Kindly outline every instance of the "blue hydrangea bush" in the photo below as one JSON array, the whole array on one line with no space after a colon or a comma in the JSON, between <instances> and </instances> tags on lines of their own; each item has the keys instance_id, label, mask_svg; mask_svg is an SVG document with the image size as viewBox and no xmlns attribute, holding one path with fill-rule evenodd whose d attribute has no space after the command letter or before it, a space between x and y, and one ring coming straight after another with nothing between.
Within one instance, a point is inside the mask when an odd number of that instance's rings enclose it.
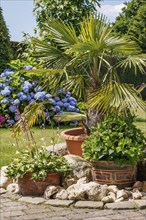
<instances>
[{"instance_id":1,"label":"blue hydrangea bush","mask_svg":"<svg viewBox=\"0 0 146 220\"><path fill-rule=\"evenodd\" d=\"M42 89L38 84L37 80L29 79L29 80L25 77L21 77L21 75L19 74L15 74L14 71L13 71L9 69L5 69L0 75L0 100L1 105L0 114L0 125L8 124L11 126L19 119L19 115L17 113L19 108L19 112L23 112L24 108L29 104L36 101L37 102L42 102L42 101L47 103L47 110L45 113L45 117L51 119L54 115L58 114L62 114L64 112L79 112L79 110L77 106L77 100L72 96L70 92L61 89L57 92L56 96L52 96L51 94L44 91ZM30 66L28 66L24 69L29 70L33 68Z\"/></svg>"}]
</instances>

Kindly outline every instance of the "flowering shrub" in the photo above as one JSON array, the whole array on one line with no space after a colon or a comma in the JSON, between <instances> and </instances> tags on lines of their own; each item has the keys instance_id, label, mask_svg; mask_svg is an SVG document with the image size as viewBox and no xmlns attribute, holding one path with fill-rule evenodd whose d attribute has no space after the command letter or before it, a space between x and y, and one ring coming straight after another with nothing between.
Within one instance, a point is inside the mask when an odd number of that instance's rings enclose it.
<instances>
[{"instance_id":1,"label":"flowering shrub","mask_svg":"<svg viewBox=\"0 0 146 220\"><path fill-rule=\"evenodd\" d=\"M73 96L72 98L71 93L66 91L62 89L59 90L56 96L53 96L45 91L43 91L41 87L37 85L37 80L27 80L26 77L22 77L18 74L16 74L12 71L9 69L5 69L0 75L0 98L1 102L0 121L0 125L4 124L5 122L9 124L10 125L12 125L18 120L19 116L17 113L17 108L21 113L27 105L35 101L40 102L45 101L47 107L46 110L45 114L46 118L51 117L52 117L56 114L61 114L66 111L77 112L80 110L77 107L77 101ZM29 70L33 68L30 66L28 66L24 69Z\"/></svg>"}]
</instances>

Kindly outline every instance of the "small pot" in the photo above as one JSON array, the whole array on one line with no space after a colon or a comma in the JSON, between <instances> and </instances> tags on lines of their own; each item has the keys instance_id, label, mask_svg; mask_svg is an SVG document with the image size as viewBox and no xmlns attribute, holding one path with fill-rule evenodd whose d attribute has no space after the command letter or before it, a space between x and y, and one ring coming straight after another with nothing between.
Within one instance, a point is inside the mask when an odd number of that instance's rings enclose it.
<instances>
[{"instance_id":1,"label":"small pot","mask_svg":"<svg viewBox=\"0 0 146 220\"><path fill-rule=\"evenodd\" d=\"M21 178L18 179L18 183L19 189L21 194L25 196L41 196L45 193L44 192L48 185L60 185L61 179L61 178L60 174L56 173L48 173L48 176L44 179L46 180L34 180L32 179L32 175L33 174L29 173L27 174L26 174Z\"/></svg>"},{"instance_id":2,"label":"small pot","mask_svg":"<svg viewBox=\"0 0 146 220\"><path fill-rule=\"evenodd\" d=\"M82 156L82 150L81 146L83 142L84 142L87 137L87 136L84 131L84 128L80 127L79 128L75 128L66 130L62 132L61 133L61 137L62 137L66 140L68 152L70 154L79 155L77 156Z\"/></svg>"}]
</instances>

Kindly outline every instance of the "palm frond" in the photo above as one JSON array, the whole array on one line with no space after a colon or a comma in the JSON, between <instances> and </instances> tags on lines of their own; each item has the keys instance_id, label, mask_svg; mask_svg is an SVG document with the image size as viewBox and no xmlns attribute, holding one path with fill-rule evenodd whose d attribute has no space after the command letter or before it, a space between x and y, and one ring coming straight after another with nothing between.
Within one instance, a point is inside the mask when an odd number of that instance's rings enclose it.
<instances>
[{"instance_id":1,"label":"palm frond","mask_svg":"<svg viewBox=\"0 0 146 220\"><path fill-rule=\"evenodd\" d=\"M64 22L60 20L60 21L55 19L51 19L51 20L45 23L45 29L49 31L51 34L52 40L59 45L63 50L64 47L64 49L78 41L78 40L75 29L74 28L71 24L64 23Z\"/></svg>"},{"instance_id":2,"label":"palm frond","mask_svg":"<svg viewBox=\"0 0 146 220\"><path fill-rule=\"evenodd\" d=\"M86 115L84 114L72 112L67 112L63 113L64 114L54 116L54 119L59 122L64 122L77 120L78 121L84 121L82 120L86 119Z\"/></svg>"},{"instance_id":3,"label":"palm frond","mask_svg":"<svg viewBox=\"0 0 146 220\"><path fill-rule=\"evenodd\" d=\"M111 110L114 110L118 112L124 112L129 111L133 114L136 114L137 110L139 110L146 111L146 102L141 99L138 95L139 93L132 85L119 83L117 82L110 82L110 83L98 90L93 94L91 96L88 103L89 103L90 106L94 108L98 108L100 111L104 113Z\"/></svg>"},{"instance_id":4,"label":"palm frond","mask_svg":"<svg viewBox=\"0 0 146 220\"><path fill-rule=\"evenodd\" d=\"M90 17L89 18L85 18L81 24L81 28L80 35L81 42L89 42L93 41L96 42L100 42L104 40L108 37L111 32L110 24L109 23L104 15L100 14L95 19L94 15L90 15Z\"/></svg>"},{"instance_id":5,"label":"palm frond","mask_svg":"<svg viewBox=\"0 0 146 220\"><path fill-rule=\"evenodd\" d=\"M79 98L83 98L86 99L87 97L87 88L91 87L90 86L90 80L88 75L84 73L82 76L82 74L78 75L70 76L66 83L64 83L63 87L68 90L72 92L75 96Z\"/></svg>"},{"instance_id":6,"label":"palm frond","mask_svg":"<svg viewBox=\"0 0 146 220\"><path fill-rule=\"evenodd\" d=\"M27 132L30 128L31 127L38 122L39 122L40 118L43 121L45 121L44 108L44 106L40 103L32 102L34 103L32 103L25 107L24 111L20 116L19 120L15 123L13 131L14 131L14 137L17 137L23 133Z\"/></svg>"},{"instance_id":7,"label":"palm frond","mask_svg":"<svg viewBox=\"0 0 146 220\"><path fill-rule=\"evenodd\" d=\"M142 74L146 74L146 55L140 54L136 55L130 55L121 60L120 62L115 65L115 67L126 69L129 68L134 69L134 73L136 74L138 74L136 73L140 71Z\"/></svg>"},{"instance_id":8,"label":"palm frond","mask_svg":"<svg viewBox=\"0 0 146 220\"><path fill-rule=\"evenodd\" d=\"M43 59L43 62L49 67L55 66L56 68L60 68L64 67L67 62L68 62L68 57L64 54L65 53L57 48L58 47L52 46L48 43L47 43L42 40L40 40L33 38L32 42L35 46L35 52L33 52L33 57L40 58L38 59Z\"/></svg>"},{"instance_id":9,"label":"palm frond","mask_svg":"<svg viewBox=\"0 0 146 220\"><path fill-rule=\"evenodd\" d=\"M135 55L133 54L138 54L140 53L140 49L137 43L133 41L126 38L127 37L122 37L112 36L113 35L109 36L105 41L105 46L106 44L107 48L112 49L114 54L120 54L127 55L131 54Z\"/></svg>"}]
</instances>

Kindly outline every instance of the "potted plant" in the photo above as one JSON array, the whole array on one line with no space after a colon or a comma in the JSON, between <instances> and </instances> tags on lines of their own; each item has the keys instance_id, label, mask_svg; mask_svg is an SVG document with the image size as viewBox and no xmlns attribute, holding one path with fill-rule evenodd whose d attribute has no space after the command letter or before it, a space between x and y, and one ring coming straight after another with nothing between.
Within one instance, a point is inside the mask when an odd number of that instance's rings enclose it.
<instances>
[{"instance_id":1,"label":"potted plant","mask_svg":"<svg viewBox=\"0 0 146 220\"><path fill-rule=\"evenodd\" d=\"M27 146L22 152L17 152L16 158L12 159L11 163L7 169L7 176L14 179L18 181L19 188L22 195L37 196L42 196L45 190L48 185L60 185L61 181L61 177L66 175L70 172L70 167L68 163L64 157L60 155L57 155L54 151L50 152L44 147L38 147L34 139L33 134L30 128L33 124L41 118L44 119L44 106L36 103L35 111L31 108L31 104L25 108L23 113L21 115L18 110L17 114L19 114L19 118L18 122L14 125L13 129L14 133L13 135L17 140L17 144L19 143L17 138L20 134L24 133ZM54 138L51 139L54 140Z\"/></svg>"},{"instance_id":2,"label":"potted plant","mask_svg":"<svg viewBox=\"0 0 146 220\"><path fill-rule=\"evenodd\" d=\"M52 19L43 24L45 32L45 36L47 36L48 42L42 38L43 39L32 38L31 45L33 45L34 51L32 54L39 61L44 64L44 69L33 70L40 73L44 76L44 72L47 74L44 82L44 87L48 90L56 91L60 88L66 89L74 94L78 99L88 104L87 113L87 120L89 127L96 126L97 122L102 120L101 116L112 109L118 113L120 113L128 109L131 112L136 112L137 108L145 110L146 104L139 95L139 93L144 86L137 90L132 84L127 84L123 77L127 74L134 74L138 72L144 73L145 60L144 56L140 53L141 51L136 42L130 40L124 37L119 37L113 34L111 26L105 17L101 15L96 16L92 15L82 21L80 24L77 33L73 26L58 20ZM66 138L67 136L63 132L63 136ZM69 138L69 134L67 130L68 139Z\"/></svg>"},{"instance_id":3,"label":"potted plant","mask_svg":"<svg viewBox=\"0 0 146 220\"><path fill-rule=\"evenodd\" d=\"M7 170L7 176L16 180L18 180L19 189L21 194L26 196L42 196L45 190L48 185L60 185L61 183L61 176L65 176L70 170L70 168L66 160L63 156L57 155L53 152L49 152L45 147L41 147L39 148L34 148L30 150L30 148L26 149L21 152L19 152L17 157L13 159Z\"/></svg>"},{"instance_id":4,"label":"potted plant","mask_svg":"<svg viewBox=\"0 0 146 220\"><path fill-rule=\"evenodd\" d=\"M106 116L105 121L103 121L96 127L92 128L90 135L86 139L82 146L83 152L83 157L92 163L92 172L93 180L101 184L112 184L116 185L120 187L129 186L133 184L135 180L136 174L136 165L138 161L143 159L146 155L146 139L142 133L133 123L133 117L129 115L127 116L118 116L113 113Z\"/></svg>"},{"instance_id":5,"label":"potted plant","mask_svg":"<svg viewBox=\"0 0 146 220\"><path fill-rule=\"evenodd\" d=\"M80 125L83 125L80 127L68 129L64 131L62 131L60 135L65 139L67 145L68 153L70 154L79 155L77 156L82 156L82 150L81 146L82 144L85 140L88 134L88 132L87 134L88 128L85 122L84 122L86 118L86 115L84 114L72 112L66 112L60 115L57 115L53 118L56 120L60 122L74 121L75 120L80 121Z\"/></svg>"}]
</instances>

